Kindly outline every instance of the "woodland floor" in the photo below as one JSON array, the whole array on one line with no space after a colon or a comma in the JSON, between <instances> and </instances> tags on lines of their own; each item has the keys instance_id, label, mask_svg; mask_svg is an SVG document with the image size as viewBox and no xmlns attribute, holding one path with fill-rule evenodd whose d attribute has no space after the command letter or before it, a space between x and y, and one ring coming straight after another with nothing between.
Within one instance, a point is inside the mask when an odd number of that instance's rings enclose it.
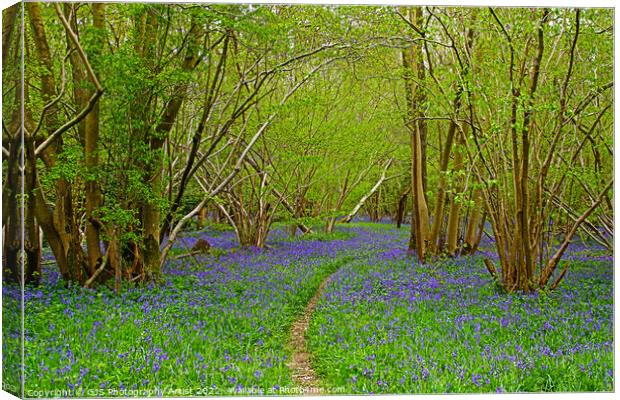
<instances>
[{"instance_id":1,"label":"woodland floor","mask_svg":"<svg viewBox=\"0 0 620 400\"><path fill-rule=\"evenodd\" d=\"M214 248L210 255L172 260L165 268L166 282L157 287L125 287L120 296L105 289L94 290L63 286L53 265L45 266L42 287L28 288L25 294L25 358L26 396L31 397L53 397L55 389L67 391L61 396L175 396L244 394L355 393L463 393L545 391L613 391L613 257L594 245L579 242L572 245L564 262L570 262L570 272L558 291L533 295L508 295L498 290L482 264L482 256L494 256L493 241L486 239L477 255L452 259L442 258L424 266L406 257L408 227L397 230L390 224L357 223L338 227L336 233L290 238L284 226L272 230L268 249L237 249L233 232L212 228L184 234L175 248L176 255L186 252L200 238L207 238ZM18 384L16 371L6 366L19 364L20 320L5 317L17 313L21 297L18 288L4 285L3 368L5 387Z\"/></svg>"}]
</instances>

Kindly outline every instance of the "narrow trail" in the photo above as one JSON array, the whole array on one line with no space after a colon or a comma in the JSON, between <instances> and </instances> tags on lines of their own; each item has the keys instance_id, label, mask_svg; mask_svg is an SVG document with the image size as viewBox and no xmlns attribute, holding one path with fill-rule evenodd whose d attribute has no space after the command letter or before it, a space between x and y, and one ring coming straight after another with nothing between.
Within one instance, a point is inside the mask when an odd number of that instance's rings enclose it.
<instances>
[{"instance_id":1,"label":"narrow trail","mask_svg":"<svg viewBox=\"0 0 620 400\"><path fill-rule=\"evenodd\" d=\"M316 395L325 394L318 378L310 363L310 354L307 343L306 334L310 321L319 299L328 283L329 283L337 272L337 270L323 280L314 295L309 302L301 316L292 323L289 345L293 352L292 356L287 364L288 367L291 371L293 382L303 390L303 395Z\"/></svg>"}]
</instances>

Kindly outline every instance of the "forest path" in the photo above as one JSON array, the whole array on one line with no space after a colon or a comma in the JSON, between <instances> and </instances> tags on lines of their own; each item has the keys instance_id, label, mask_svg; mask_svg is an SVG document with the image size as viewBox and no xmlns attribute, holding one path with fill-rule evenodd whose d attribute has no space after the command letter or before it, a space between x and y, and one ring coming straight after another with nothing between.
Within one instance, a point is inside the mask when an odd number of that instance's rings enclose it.
<instances>
[{"instance_id":1,"label":"forest path","mask_svg":"<svg viewBox=\"0 0 620 400\"><path fill-rule=\"evenodd\" d=\"M303 395L316 395L325 394L316 373L311 366L310 355L307 342L306 333L312 316L319 300L324 290L327 285L338 271L335 271L323 280L312 298L307 305L303 313L292 324L289 342L289 345L293 352L291 357L287 365L291 371L293 382L303 390Z\"/></svg>"}]
</instances>

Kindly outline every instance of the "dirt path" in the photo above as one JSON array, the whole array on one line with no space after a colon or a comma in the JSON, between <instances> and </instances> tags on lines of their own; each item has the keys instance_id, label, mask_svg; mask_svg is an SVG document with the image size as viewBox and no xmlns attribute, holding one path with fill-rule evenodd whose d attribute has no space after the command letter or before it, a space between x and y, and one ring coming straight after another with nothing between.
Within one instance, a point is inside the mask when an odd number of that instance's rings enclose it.
<instances>
[{"instance_id":1,"label":"dirt path","mask_svg":"<svg viewBox=\"0 0 620 400\"><path fill-rule=\"evenodd\" d=\"M331 281L336 271L322 281L316 292L306 307L303 313L298 319L293 322L289 343L290 348L293 349L293 353L287 365L291 371L294 383L299 386L299 390L303 389L303 395L316 395L325 394L318 378L310 363L310 354L308 348L306 337L306 333L313 313L316 307L318 301L328 283Z\"/></svg>"}]
</instances>

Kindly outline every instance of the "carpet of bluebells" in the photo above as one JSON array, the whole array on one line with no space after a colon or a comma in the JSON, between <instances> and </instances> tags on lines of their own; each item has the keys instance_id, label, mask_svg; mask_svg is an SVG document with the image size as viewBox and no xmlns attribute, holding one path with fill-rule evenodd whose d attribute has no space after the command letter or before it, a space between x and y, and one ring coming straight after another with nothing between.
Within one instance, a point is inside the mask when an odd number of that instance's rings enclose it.
<instances>
[{"instance_id":1,"label":"carpet of bluebells","mask_svg":"<svg viewBox=\"0 0 620 400\"><path fill-rule=\"evenodd\" d=\"M356 260L338 271L317 307L309 332L309 339L315 367L327 385L345 387L347 393L452 393L555 391L613 391L613 257L591 245L575 244L563 262L570 262L570 273L554 293L543 292L530 295L507 295L497 288L483 265L482 256L492 257L493 242L486 240L480 255L441 260L430 265L421 265L405 258L404 244L387 249L377 248L370 258Z\"/></svg>"},{"instance_id":2,"label":"carpet of bluebells","mask_svg":"<svg viewBox=\"0 0 620 400\"><path fill-rule=\"evenodd\" d=\"M233 232L209 230L188 234L176 242L176 253L186 253L199 238L207 238L214 248L209 255L171 260L165 268L165 283L157 287L126 287L119 296L106 289L95 290L64 286L54 266L45 267L42 287L27 289L25 293L25 388L27 397L48 397L56 393L80 396L101 395L187 395L267 393L292 384L286 362L292 351L286 347L291 323L303 310L323 279L356 256L372 250L371 244L379 240L385 245L400 233L376 235L372 230L354 227L329 235L316 234L301 238L288 238L284 229L273 230L268 249L238 249ZM5 318L3 350L5 379L7 388L20 388L14 366L19 365L20 318ZM19 315L19 288L4 285L4 315Z\"/></svg>"},{"instance_id":3,"label":"carpet of bluebells","mask_svg":"<svg viewBox=\"0 0 620 400\"><path fill-rule=\"evenodd\" d=\"M348 393L492 392L499 391L597 391L613 389L613 259L593 246L574 245L565 261L571 263L570 273L556 293L524 296L505 295L499 291L482 265L482 255L441 260L425 266L405 257L408 229L395 230L391 225L360 223L342 227L332 235L315 234L302 238L289 238L285 228L273 230L266 249L238 249L233 232L210 229L185 234L175 246L175 254L186 253L199 238L207 238L214 248L210 255L172 259L165 268L165 282L159 286L125 287L119 296L106 289L91 290L63 285L53 264L44 269L42 286L25 291L25 393L27 397L80 396L183 395L274 393L293 384L286 363L293 350L286 347L291 323L303 310L323 279L338 270L319 301L308 333L313 365L325 386L344 389ZM18 387L19 376L14 368L20 361L19 289L3 286L3 369L6 388ZM482 249L491 252L490 241Z\"/></svg>"}]
</instances>

